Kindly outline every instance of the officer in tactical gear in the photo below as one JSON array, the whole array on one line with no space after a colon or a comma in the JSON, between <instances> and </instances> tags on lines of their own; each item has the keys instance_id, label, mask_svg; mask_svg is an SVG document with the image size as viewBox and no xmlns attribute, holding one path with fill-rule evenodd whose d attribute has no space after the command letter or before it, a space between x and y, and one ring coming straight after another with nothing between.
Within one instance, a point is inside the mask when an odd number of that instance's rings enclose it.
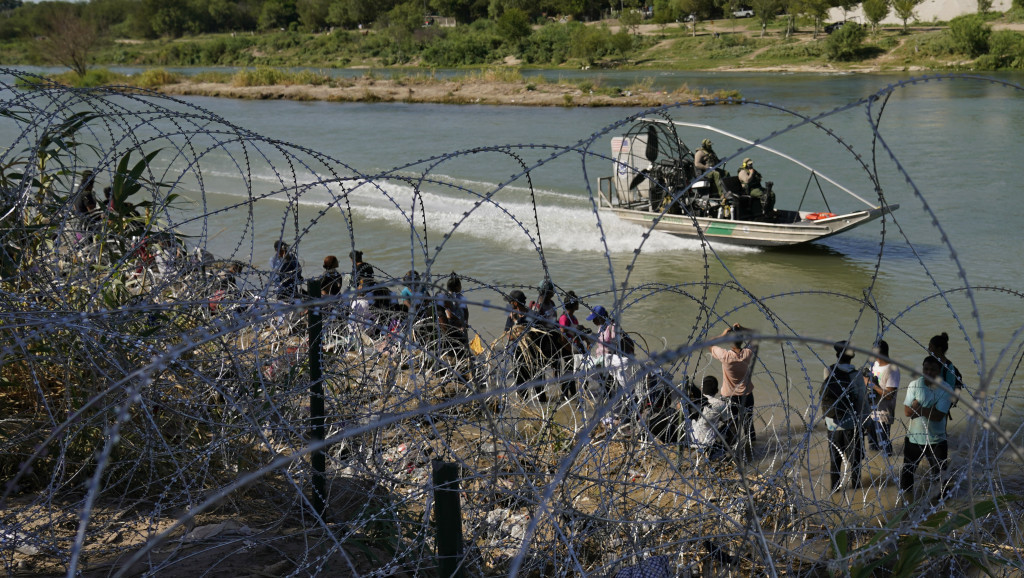
<instances>
[{"instance_id":1,"label":"officer in tactical gear","mask_svg":"<svg viewBox=\"0 0 1024 578\"><path fill-rule=\"evenodd\" d=\"M700 174L712 168L720 162L719 158L712 148L712 142L708 139L704 139L700 146L694 154L694 166Z\"/></svg>"}]
</instances>

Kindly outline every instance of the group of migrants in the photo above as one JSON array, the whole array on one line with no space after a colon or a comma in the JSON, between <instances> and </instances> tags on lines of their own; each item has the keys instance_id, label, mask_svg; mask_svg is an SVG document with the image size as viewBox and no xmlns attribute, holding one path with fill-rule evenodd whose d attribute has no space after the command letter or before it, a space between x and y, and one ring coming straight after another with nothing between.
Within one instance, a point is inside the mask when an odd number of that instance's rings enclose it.
<instances>
[{"instance_id":1,"label":"group of migrants","mask_svg":"<svg viewBox=\"0 0 1024 578\"><path fill-rule=\"evenodd\" d=\"M861 468L864 457L864 437L868 440L870 449L892 457L891 427L897 413L897 394L900 384L900 369L890 361L888 344L882 339L873 347L874 359L870 366L858 368L852 364L854 353L845 340L834 344L837 361L826 369L820 395L827 426L830 454L829 472L832 492L839 491L843 486L842 470L845 461L849 474L848 488L855 489L861 487ZM932 486L948 493L949 488L942 488L941 475L948 468L949 457L946 427L952 408L956 406L957 398L956 392L964 387L961 373L946 356L949 346L949 335L945 333L931 337L928 344L928 355L921 363L921 377L909 383L905 392L902 413L908 420L903 450L903 464L899 478L898 503L913 501L916 471L922 459L928 460L927 475Z\"/></svg>"},{"instance_id":2,"label":"group of migrants","mask_svg":"<svg viewBox=\"0 0 1024 578\"><path fill-rule=\"evenodd\" d=\"M892 363L887 341L879 340L874 347L868 364L858 368L852 362L855 354L847 340L834 343L836 361L824 369L824 378L818 393L826 427L829 450L828 472L831 491L860 488L862 483L862 464L865 457L865 438L870 449L891 458L894 454L890 430L897 414L897 400L901 379L899 367ZM922 458L928 461L927 476L932 487L948 493L941 483L942 472L949 467L949 455L946 428L951 408L956 406L956 391L964 387L961 373L946 356L949 346L949 334L943 333L930 338L927 355L921 363L921 377L907 385L901 412L908 420L899 480L898 504L913 502L916 472ZM693 425L692 446L702 451L723 453L726 448L734 449L739 459L750 460L752 443L756 439L750 413L754 404L751 376L758 351L739 338L748 329L736 324L724 330L718 339L738 338L728 347L711 346L711 355L722 363L723 382L720 389L717 378L708 375L702 383L702 399ZM844 465L849 479L844 486Z\"/></svg>"},{"instance_id":3,"label":"group of migrants","mask_svg":"<svg viewBox=\"0 0 1024 578\"><path fill-rule=\"evenodd\" d=\"M398 292L392 290L390 282L378 282L374 266L364 260L362 251L352 250L349 255L351 266L347 274L340 273L340 260L334 255L327 255L323 261L323 273L313 278L319 283L319 296L339 299L338 308L330 312L333 319L343 319L357 335L368 340L377 340L383 336L396 334L405 322L410 321L418 333L417 338L431 338L443 344L446 351L462 355L468 348L469 310L462 292L461 277L453 271L447 279L444 288L432 296L433 286L416 271L409 271L400 280L402 287ZM274 253L269 261L270 279L269 293L281 300L292 300L309 297L300 261L294 248L279 239L274 244Z\"/></svg>"},{"instance_id":4,"label":"group of migrants","mask_svg":"<svg viewBox=\"0 0 1024 578\"><path fill-rule=\"evenodd\" d=\"M539 401L547 402L548 393L541 385L531 392L518 387L532 381L540 382L545 372L559 380L562 396L567 399L577 395L578 382L571 374L608 368L608 378L623 382L624 356L635 353L635 342L627 334L619 335L606 307L595 305L585 319L595 324L593 330L582 326L577 314L581 305L579 298L572 290L562 296L563 311L559 311L554 283L545 278L538 286L536 299L530 302L522 290L514 289L504 297L510 309L504 328L513 362L510 379L524 397L534 394ZM389 282L378 282L374 266L365 261L362 251L352 250L349 255L351 266L347 275L339 272L339 261L335 255L325 256L323 264L324 272L318 276L321 297L345 295L343 315L357 331L375 341L397 331L403 322L408 321L440 334L451 352L461 355L482 345L469 343L469 311L459 275L453 271L441 288L422 278L417 271L409 271L400 280L401 290ZM269 264L271 275L270 293L285 301L304 296L302 268L295 250L283 241L277 240Z\"/></svg>"},{"instance_id":5,"label":"group of migrants","mask_svg":"<svg viewBox=\"0 0 1024 578\"><path fill-rule=\"evenodd\" d=\"M622 332L604 306L595 304L586 318L595 328L584 327L577 315L582 302L571 289L561 296L562 310L557 307L555 285L546 278L538 286L536 299L529 302L525 293L517 288L504 296L509 308L504 328L512 357L511 386L520 396L544 403L549 401L548 381L557 382L562 401L581 396L579 375L602 374L605 395L618 386L628 389L638 387L623 374L637 346L628 333ZM897 395L902 378L898 367L890 361L888 344L882 339L875 344L871 362L859 368L852 363L855 353L846 341L835 342L835 362L826 367L818 398L828 432L830 489L835 493L844 487L844 466L848 477L847 488L860 488L865 447L892 457L891 428L897 413ZM712 459L731 453L740 461L751 461L757 434L753 426L754 393L753 373L758 347L745 339L753 331L738 324L727 327L707 350L722 365L721 379L707 375L698 387L684 383L685 391L668 408L676 425L668 430L672 440ZM413 270L402 278L403 287L397 294L376 280L374 267L363 260L362 251L352 250L348 318L375 338L389 330L387 320L396 314L434 320L460 354L472 350L468 333L469 311L458 274L450 274L443 289L431 298L429 285ZM903 450L904 461L899 480L900 500L910 500L914 490L916 471L923 458L929 462L928 477L937 484L949 461L945 425L956 399L950 392L963 386L961 374L947 357L949 337L944 333L931 338L921 370L923 376L908 385L901 412L909 420ZM271 263L279 296L292 296L301 286L301 266L288 245L278 240ZM322 296L338 296L346 289L336 256L326 256L320 286ZM604 423L614 428L627 408L615 405ZM625 396L636 401L636 391Z\"/></svg>"}]
</instances>

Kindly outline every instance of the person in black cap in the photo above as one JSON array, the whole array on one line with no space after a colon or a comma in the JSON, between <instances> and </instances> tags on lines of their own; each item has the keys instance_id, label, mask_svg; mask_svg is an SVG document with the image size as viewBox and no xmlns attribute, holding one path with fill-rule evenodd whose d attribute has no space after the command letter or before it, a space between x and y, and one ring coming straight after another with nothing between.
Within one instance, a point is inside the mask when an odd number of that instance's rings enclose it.
<instances>
[{"instance_id":1,"label":"person in black cap","mask_svg":"<svg viewBox=\"0 0 1024 578\"><path fill-rule=\"evenodd\" d=\"M280 239L274 242L275 253L270 260L270 266L272 278L277 288L277 295L279 299L287 299L294 298L299 291L302 280L302 267L294 251L290 250L289 246Z\"/></svg>"},{"instance_id":2,"label":"person in black cap","mask_svg":"<svg viewBox=\"0 0 1024 578\"><path fill-rule=\"evenodd\" d=\"M505 299L507 303L511 306L510 312L505 324L505 332L510 331L517 327L522 327L527 325L527 307L525 294L520 290L512 290Z\"/></svg>"},{"instance_id":3,"label":"person in black cap","mask_svg":"<svg viewBox=\"0 0 1024 578\"><path fill-rule=\"evenodd\" d=\"M558 322L563 344L561 351L561 375L563 376L570 371L577 372L580 368L587 353L587 342L583 335L591 333L589 329L580 327L580 323L575 315L579 308L579 299L574 291L568 291L563 298L564 312L559 318ZM577 383L575 378L563 378L561 384L562 394L565 399L569 399L577 394Z\"/></svg>"},{"instance_id":4,"label":"person in black cap","mask_svg":"<svg viewBox=\"0 0 1024 578\"><path fill-rule=\"evenodd\" d=\"M361 280L366 280L364 287L368 287L375 284L375 271L372 265L363 261L363 255L362 251L356 250L352 250L349 255L352 263L352 276L350 282L351 288L358 288Z\"/></svg>"},{"instance_id":5,"label":"person in black cap","mask_svg":"<svg viewBox=\"0 0 1024 578\"><path fill-rule=\"evenodd\" d=\"M541 365L553 365L554 372L559 376L562 372L559 367L564 343L558 323L558 315L557 306L554 300L555 290L554 284L546 278L538 285L538 299L530 304L529 308L531 313L531 336L539 351L541 357L540 361Z\"/></svg>"},{"instance_id":6,"label":"person in black cap","mask_svg":"<svg viewBox=\"0 0 1024 578\"><path fill-rule=\"evenodd\" d=\"M339 262L336 256L329 255L324 258L323 267L325 271L321 278L321 296L336 296L341 294L342 290L343 279L340 273L338 272Z\"/></svg>"},{"instance_id":7,"label":"person in black cap","mask_svg":"<svg viewBox=\"0 0 1024 578\"><path fill-rule=\"evenodd\" d=\"M438 319L445 333L445 346L452 352L461 357L465 355L468 350L468 318L469 314L467 302L462 292L462 285L459 275L453 271L447 280L445 290L439 294L440 302Z\"/></svg>"},{"instance_id":8,"label":"person in black cap","mask_svg":"<svg viewBox=\"0 0 1024 578\"><path fill-rule=\"evenodd\" d=\"M535 355L531 350L533 343L529 334L530 324L529 311L524 293L520 290L512 290L506 298L511 308L505 324L505 331L508 336L509 342L514 345L512 351L514 371L514 385L520 386L530 381L533 374L532 368ZM547 398L544 385L540 384L534 388L540 402L546 402ZM524 397L529 393L525 390L519 389L520 395Z\"/></svg>"},{"instance_id":9,"label":"person in black cap","mask_svg":"<svg viewBox=\"0 0 1024 578\"><path fill-rule=\"evenodd\" d=\"M857 368L850 363L854 356L854 352L847 341L838 341L833 345L838 362L827 367L821 393L821 408L825 416L829 442L831 490L837 492L842 484L842 467L845 460L849 465L850 487L855 489L861 486L861 467L864 454L863 443L864 400L866 396L865 380Z\"/></svg>"},{"instance_id":10,"label":"person in black cap","mask_svg":"<svg viewBox=\"0 0 1024 578\"><path fill-rule=\"evenodd\" d=\"M548 321L553 325L557 318L557 306L554 301L555 289L553 284L550 280L546 279L538 285L538 299L530 304L530 309L536 312L541 319Z\"/></svg>"}]
</instances>

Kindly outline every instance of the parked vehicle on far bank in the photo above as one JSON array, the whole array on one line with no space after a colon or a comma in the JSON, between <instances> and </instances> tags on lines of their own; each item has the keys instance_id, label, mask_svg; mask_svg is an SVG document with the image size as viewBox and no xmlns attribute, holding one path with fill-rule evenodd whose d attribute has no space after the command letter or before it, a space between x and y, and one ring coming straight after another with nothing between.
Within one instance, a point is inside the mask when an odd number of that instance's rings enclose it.
<instances>
[{"instance_id":1,"label":"parked vehicle on far bank","mask_svg":"<svg viewBox=\"0 0 1024 578\"><path fill-rule=\"evenodd\" d=\"M826 25L823 30L828 34L831 34L844 26L848 25L857 27L858 23L851 21L839 21Z\"/></svg>"},{"instance_id":2,"label":"parked vehicle on far bank","mask_svg":"<svg viewBox=\"0 0 1024 578\"><path fill-rule=\"evenodd\" d=\"M733 12L733 17L738 18L749 18L754 16L754 10L747 8L742 8Z\"/></svg>"}]
</instances>

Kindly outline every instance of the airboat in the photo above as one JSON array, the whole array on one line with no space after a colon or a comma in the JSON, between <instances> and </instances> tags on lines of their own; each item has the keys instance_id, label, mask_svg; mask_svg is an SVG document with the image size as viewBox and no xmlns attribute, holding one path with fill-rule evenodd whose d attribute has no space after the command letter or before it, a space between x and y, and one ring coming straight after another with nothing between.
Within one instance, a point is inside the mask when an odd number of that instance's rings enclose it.
<instances>
[{"instance_id":1,"label":"airboat","mask_svg":"<svg viewBox=\"0 0 1024 578\"><path fill-rule=\"evenodd\" d=\"M612 146L615 174L598 178L599 207L628 222L679 237L750 246L773 247L789 246L812 242L841 233L872 221L897 209L899 204L875 205L813 168L779 151L708 125L648 118L640 119L625 135L612 138ZM750 195L736 176L730 176L723 168L724 162L705 172L698 171L694 164L694 152L679 138L677 127L686 127L719 134L780 157L799 167L810 176L796 210L775 210L773 182L765 180L762 184L759 197ZM832 213L822 187L822 180L866 205L866 209L840 214ZM812 184L816 184L825 202L825 211L801 210Z\"/></svg>"}]
</instances>

